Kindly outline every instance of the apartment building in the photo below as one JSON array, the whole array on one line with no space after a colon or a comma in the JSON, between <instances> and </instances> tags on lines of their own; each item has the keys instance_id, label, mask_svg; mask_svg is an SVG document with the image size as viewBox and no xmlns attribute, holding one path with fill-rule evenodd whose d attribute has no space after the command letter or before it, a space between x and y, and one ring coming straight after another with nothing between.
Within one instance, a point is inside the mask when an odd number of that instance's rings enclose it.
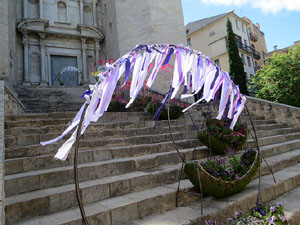
<instances>
[{"instance_id":1,"label":"apartment building","mask_svg":"<svg viewBox=\"0 0 300 225\"><path fill-rule=\"evenodd\" d=\"M248 29L250 40L250 46L258 53L254 55L254 66L255 71L259 69L264 63L264 61L267 56L267 51L264 33L260 30L260 26L259 23L254 24L249 18L245 17L242 18L248 23Z\"/></svg>"},{"instance_id":2,"label":"apartment building","mask_svg":"<svg viewBox=\"0 0 300 225\"><path fill-rule=\"evenodd\" d=\"M230 12L192 22L186 25L186 34L188 45L192 48L201 52L213 60L217 64L225 71L229 71L229 62L227 50L226 45L226 26L227 18L231 21L233 30L236 36L236 39L240 55L244 64L244 68L248 79L255 73L255 66L253 58L258 57L259 53L252 47L251 48L250 37L248 28L248 23L244 20L235 14L233 10Z\"/></svg>"}]
</instances>

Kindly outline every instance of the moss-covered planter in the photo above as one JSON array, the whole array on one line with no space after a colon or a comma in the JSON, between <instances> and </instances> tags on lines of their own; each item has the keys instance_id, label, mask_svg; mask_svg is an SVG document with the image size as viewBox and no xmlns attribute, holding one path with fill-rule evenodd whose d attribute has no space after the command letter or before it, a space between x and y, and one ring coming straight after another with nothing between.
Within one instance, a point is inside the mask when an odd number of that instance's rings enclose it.
<instances>
[{"instance_id":1,"label":"moss-covered planter","mask_svg":"<svg viewBox=\"0 0 300 225\"><path fill-rule=\"evenodd\" d=\"M235 151L240 151L243 147L246 141L247 137L248 136L243 137L239 143L238 145L231 145L227 143L221 141L216 138L212 135L211 135L209 131L205 131L203 132L199 132L198 135L198 140L206 146L212 151L217 154L225 154L225 153L227 150L229 148Z\"/></svg>"},{"instance_id":2,"label":"moss-covered planter","mask_svg":"<svg viewBox=\"0 0 300 225\"><path fill-rule=\"evenodd\" d=\"M238 179L233 181L225 181L217 178L211 175L202 167L200 163L196 162L186 162L185 164L184 171L189 179L193 184L198 192L200 189L199 182L198 178L197 167L199 168L200 175L202 187L202 191L204 195L210 195L219 198L230 196L243 190L252 179L255 175L260 165L260 162L257 150L256 155L253 162L251 167L249 168L248 172Z\"/></svg>"}]
</instances>

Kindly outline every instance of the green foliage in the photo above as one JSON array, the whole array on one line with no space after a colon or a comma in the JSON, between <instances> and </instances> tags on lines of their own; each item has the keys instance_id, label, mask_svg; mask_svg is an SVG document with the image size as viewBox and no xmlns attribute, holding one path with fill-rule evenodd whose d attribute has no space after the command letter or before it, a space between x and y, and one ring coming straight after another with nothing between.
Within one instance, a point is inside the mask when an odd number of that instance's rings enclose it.
<instances>
[{"instance_id":1,"label":"green foliage","mask_svg":"<svg viewBox=\"0 0 300 225\"><path fill-rule=\"evenodd\" d=\"M226 39L227 49L229 60L229 73L234 83L239 86L241 93L248 95L247 87L246 82L246 74L244 70L244 66L241 58L239 54L238 48L236 43L236 39L234 34L232 28L231 22L227 18L227 35Z\"/></svg>"},{"instance_id":2,"label":"green foliage","mask_svg":"<svg viewBox=\"0 0 300 225\"><path fill-rule=\"evenodd\" d=\"M238 121L234 127L233 130L229 129L232 120L228 119L224 119L220 120L216 119L212 119L211 115L206 115L206 121L207 131L201 132L198 135L198 139L215 153L218 154L224 154L228 147L233 150L237 151L241 150L247 138L247 123L241 123Z\"/></svg>"},{"instance_id":3,"label":"green foliage","mask_svg":"<svg viewBox=\"0 0 300 225\"><path fill-rule=\"evenodd\" d=\"M218 157L213 158L201 163L202 166L206 171L208 173L212 176L225 181L233 181L240 178L241 177L248 171L254 160L257 152L249 150L242 155L230 153L228 156Z\"/></svg>"},{"instance_id":4,"label":"green foliage","mask_svg":"<svg viewBox=\"0 0 300 225\"><path fill-rule=\"evenodd\" d=\"M276 53L266 59L265 65L262 66L260 70L256 72L256 75L252 77L251 82L255 93L255 97L261 98L275 102L278 102L298 107L300 107L300 45L298 45L293 47L289 48L287 53L278 54Z\"/></svg>"}]
</instances>

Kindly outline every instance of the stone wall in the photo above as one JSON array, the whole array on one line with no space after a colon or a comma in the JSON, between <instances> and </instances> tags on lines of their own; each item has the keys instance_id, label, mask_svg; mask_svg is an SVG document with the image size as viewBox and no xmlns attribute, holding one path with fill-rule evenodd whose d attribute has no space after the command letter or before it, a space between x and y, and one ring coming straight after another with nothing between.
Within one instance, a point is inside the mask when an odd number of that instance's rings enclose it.
<instances>
[{"instance_id":1,"label":"stone wall","mask_svg":"<svg viewBox=\"0 0 300 225\"><path fill-rule=\"evenodd\" d=\"M0 36L0 54L1 58L0 63L0 77L8 77L9 69L9 58L8 31L8 0L1 0L0 3L0 31L1 29Z\"/></svg>"},{"instance_id":2,"label":"stone wall","mask_svg":"<svg viewBox=\"0 0 300 225\"><path fill-rule=\"evenodd\" d=\"M271 102L266 100L253 98L254 97L248 97L247 95L247 106L251 115L262 116L263 116L267 119L273 119L277 122L280 123L284 123L294 127L300 127L300 108L295 107L283 104Z\"/></svg>"},{"instance_id":3,"label":"stone wall","mask_svg":"<svg viewBox=\"0 0 300 225\"><path fill-rule=\"evenodd\" d=\"M5 219L4 208L5 202L4 181L4 160L5 156L4 141L4 81L2 80L0 80L0 224L5 224Z\"/></svg>"},{"instance_id":4,"label":"stone wall","mask_svg":"<svg viewBox=\"0 0 300 225\"><path fill-rule=\"evenodd\" d=\"M5 84L4 93L4 98L5 104L4 109L5 115L16 115L23 114L25 110L25 108L24 106L18 98L17 95L13 89L6 85Z\"/></svg>"}]
</instances>

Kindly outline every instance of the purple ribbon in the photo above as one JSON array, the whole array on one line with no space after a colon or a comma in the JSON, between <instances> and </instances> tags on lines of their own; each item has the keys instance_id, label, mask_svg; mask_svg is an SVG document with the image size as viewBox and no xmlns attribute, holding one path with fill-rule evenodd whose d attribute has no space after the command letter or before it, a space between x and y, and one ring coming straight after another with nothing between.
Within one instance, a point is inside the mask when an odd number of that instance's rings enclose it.
<instances>
[{"instance_id":1,"label":"purple ribbon","mask_svg":"<svg viewBox=\"0 0 300 225\"><path fill-rule=\"evenodd\" d=\"M220 68L216 67L216 72L213 80L210 87L210 90L213 89L214 86L217 79L219 75L219 69Z\"/></svg>"},{"instance_id":2,"label":"purple ribbon","mask_svg":"<svg viewBox=\"0 0 300 225\"><path fill-rule=\"evenodd\" d=\"M167 64L168 64L169 61L171 57L174 52L174 49L172 48L170 48L168 54L165 59L165 60L162 65L163 66Z\"/></svg>"},{"instance_id":3,"label":"purple ribbon","mask_svg":"<svg viewBox=\"0 0 300 225\"><path fill-rule=\"evenodd\" d=\"M154 120L156 121L154 127L156 127L158 119L159 119L161 112L164 107L167 100L167 98L168 100L174 90L174 88L170 87L170 88L166 94L164 98L160 104L157 110L156 111L154 116L153 119Z\"/></svg>"},{"instance_id":4,"label":"purple ribbon","mask_svg":"<svg viewBox=\"0 0 300 225\"><path fill-rule=\"evenodd\" d=\"M85 95L89 95L93 93L92 92L91 90L86 90L81 96L81 98L84 98Z\"/></svg>"}]
</instances>

